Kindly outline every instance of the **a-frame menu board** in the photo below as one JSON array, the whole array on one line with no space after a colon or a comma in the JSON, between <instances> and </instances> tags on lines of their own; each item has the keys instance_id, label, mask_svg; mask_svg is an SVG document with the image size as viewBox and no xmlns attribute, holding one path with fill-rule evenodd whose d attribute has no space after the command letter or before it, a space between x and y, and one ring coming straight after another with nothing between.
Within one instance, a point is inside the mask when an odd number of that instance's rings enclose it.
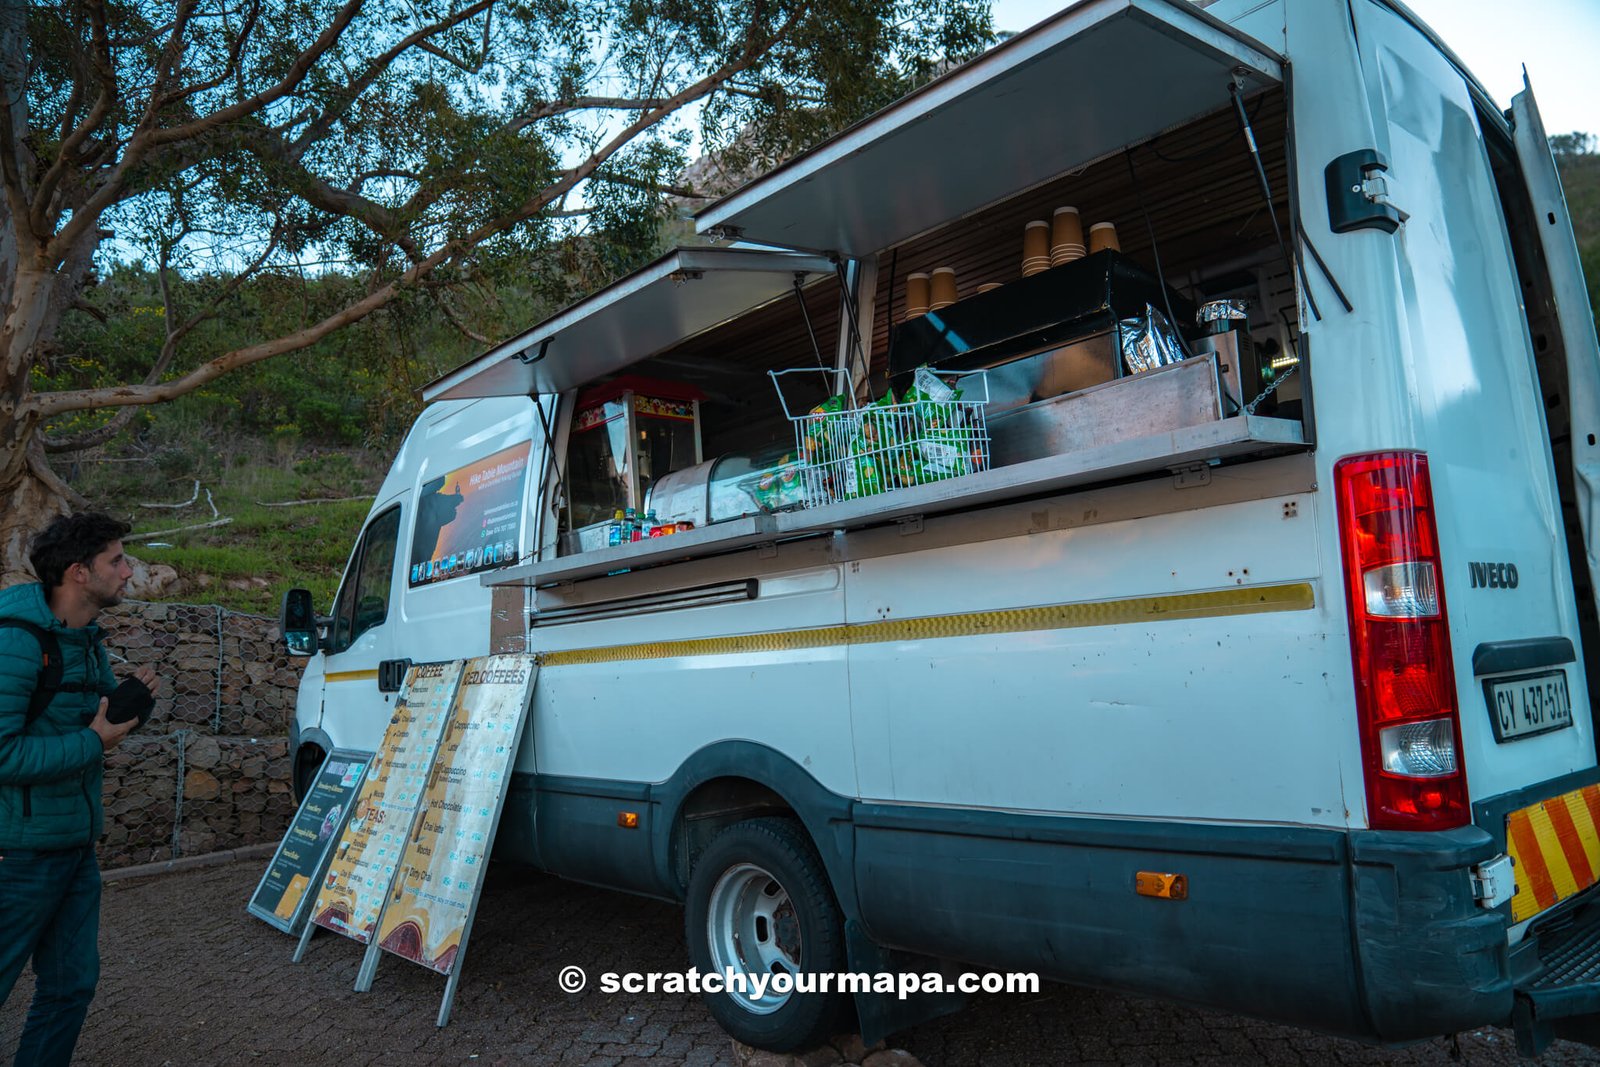
<instances>
[{"instance_id":1,"label":"a-frame menu board","mask_svg":"<svg viewBox=\"0 0 1600 1067\"><path fill-rule=\"evenodd\" d=\"M325 758L247 907L248 912L288 934L300 934L311 899L310 892L319 883L329 861L329 855L340 838L373 753L335 749Z\"/></svg>"},{"instance_id":2,"label":"a-frame menu board","mask_svg":"<svg viewBox=\"0 0 1600 1067\"><path fill-rule=\"evenodd\" d=\"M318 888L316 902L294 958L300 960L315 926L324 927L368 945L372 940L444 728L465 666L462 660L412 666L397 697L383 741L371 765L327 871Z\"/></svg>"},{"instance_id":3,"label":"a-frame menu board","mask_svg":"<svg viewBox=\"0 0 1600 1067\"><path fill-rule=\"evenodd\" d=\"M398 869L357 982L357 991L370 988L380 948L448 976L437 1025L446 1025L465 949L539 669L534 658L520 654L476 658L467 663L415 820L405 840Z\"/></svg>"}]
</instances>

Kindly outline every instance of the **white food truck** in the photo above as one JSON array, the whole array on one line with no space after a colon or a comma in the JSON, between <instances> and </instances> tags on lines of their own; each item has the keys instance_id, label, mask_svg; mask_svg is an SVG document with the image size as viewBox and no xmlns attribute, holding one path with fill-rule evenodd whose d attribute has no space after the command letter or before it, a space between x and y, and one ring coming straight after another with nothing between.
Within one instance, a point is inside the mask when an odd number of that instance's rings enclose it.
<instances>
[{"instance_id":1,"label":"white food truck","mask_svg":"<svg viewBox=\"0 0 1600 1067\"><path fill-rule=\"evenodd\" d=\"M1525 1052L1584 1032L1600 1005L1600 782L1588 685L1594 676L1600 357L1564 199L1530 90L1503 113L1441 42L1395 0L1083 0L701 211L706 246L680 249L436 381L369 514L329 617L314 619L305 593L286 598L285 635L308 660L290 740L300 787L332 748L376 748L407 664L502 651L536 656L541 666L496 855L584 882L685 903L692 964L750 974L984 967L1201 1004L1386 1044L1487 1025L1514 1026ZM800 1048L828 1034L848 1005L833 993L758 998L733 991L707 999L734 1036L767 1049ZM861 994L854 1004L869 1039L950 1007Z\"/></svg>"}]
</instances>

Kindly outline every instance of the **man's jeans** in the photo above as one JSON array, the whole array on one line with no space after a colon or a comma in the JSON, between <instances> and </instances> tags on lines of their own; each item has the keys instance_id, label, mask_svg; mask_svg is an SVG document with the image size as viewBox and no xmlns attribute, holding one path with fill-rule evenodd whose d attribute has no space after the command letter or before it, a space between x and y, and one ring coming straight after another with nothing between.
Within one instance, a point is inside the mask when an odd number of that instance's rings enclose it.
<instances>
[{"instance_id":1,"label":"man's jeans","mask_svg":"<svg viewBox=\"0 0 1600 1067\"><path fill-rule=\"evenodd\" d=\"M0 849L0 1003L8 998L30 956L38 984L19 1044L16 1060L17 1067L67 1067L97 984L99 972L98 935L101 879L93 847L56 851Z\"/></svg>"}]
</instances>

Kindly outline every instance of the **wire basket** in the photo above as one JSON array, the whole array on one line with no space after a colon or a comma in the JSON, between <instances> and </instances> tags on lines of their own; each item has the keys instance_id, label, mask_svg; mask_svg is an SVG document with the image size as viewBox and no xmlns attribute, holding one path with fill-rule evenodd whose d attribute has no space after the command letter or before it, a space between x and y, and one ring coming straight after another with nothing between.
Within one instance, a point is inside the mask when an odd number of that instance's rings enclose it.
<instances>
[{"instance_id":1,"label":"wire basket","mask_svg":"<svg viewBox=\"0 0 1600 1067\"><path fill-rule=\"evenodd\" d=\"M794 428L797 454L801 457L805 507L812 508L987 470L992 460L985 411L989 398L986 373L981 370L953 374L919 371L918 390L931 395L948 392L945 379L958 379L954 396L944 400L922 399L901 403L875 403L859 408L844 408L852 392L849 388L808 412L798 414L791 409L779 378L792 373L836 375L812 367L769 372L786 414Z\"/></svg>"}]
</instances>

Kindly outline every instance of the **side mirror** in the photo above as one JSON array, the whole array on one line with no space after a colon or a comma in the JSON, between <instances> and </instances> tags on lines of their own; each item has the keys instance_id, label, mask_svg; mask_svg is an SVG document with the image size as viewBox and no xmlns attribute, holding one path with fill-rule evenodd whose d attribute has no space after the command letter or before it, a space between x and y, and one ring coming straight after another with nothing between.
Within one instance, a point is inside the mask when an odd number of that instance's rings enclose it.
<instances>
[{"instance_id":1,"label":"side mirror","mask_svg":"<svg viewBox=\"0 0 1600 1067\"><path fill-rule=\"evenodd\" d=\"M289 654L299 656L310 656L318 650L319 644L316 619L310 591L297 588L285 592L280 617L280 626Z\"/></svg>"}]
</instances>

